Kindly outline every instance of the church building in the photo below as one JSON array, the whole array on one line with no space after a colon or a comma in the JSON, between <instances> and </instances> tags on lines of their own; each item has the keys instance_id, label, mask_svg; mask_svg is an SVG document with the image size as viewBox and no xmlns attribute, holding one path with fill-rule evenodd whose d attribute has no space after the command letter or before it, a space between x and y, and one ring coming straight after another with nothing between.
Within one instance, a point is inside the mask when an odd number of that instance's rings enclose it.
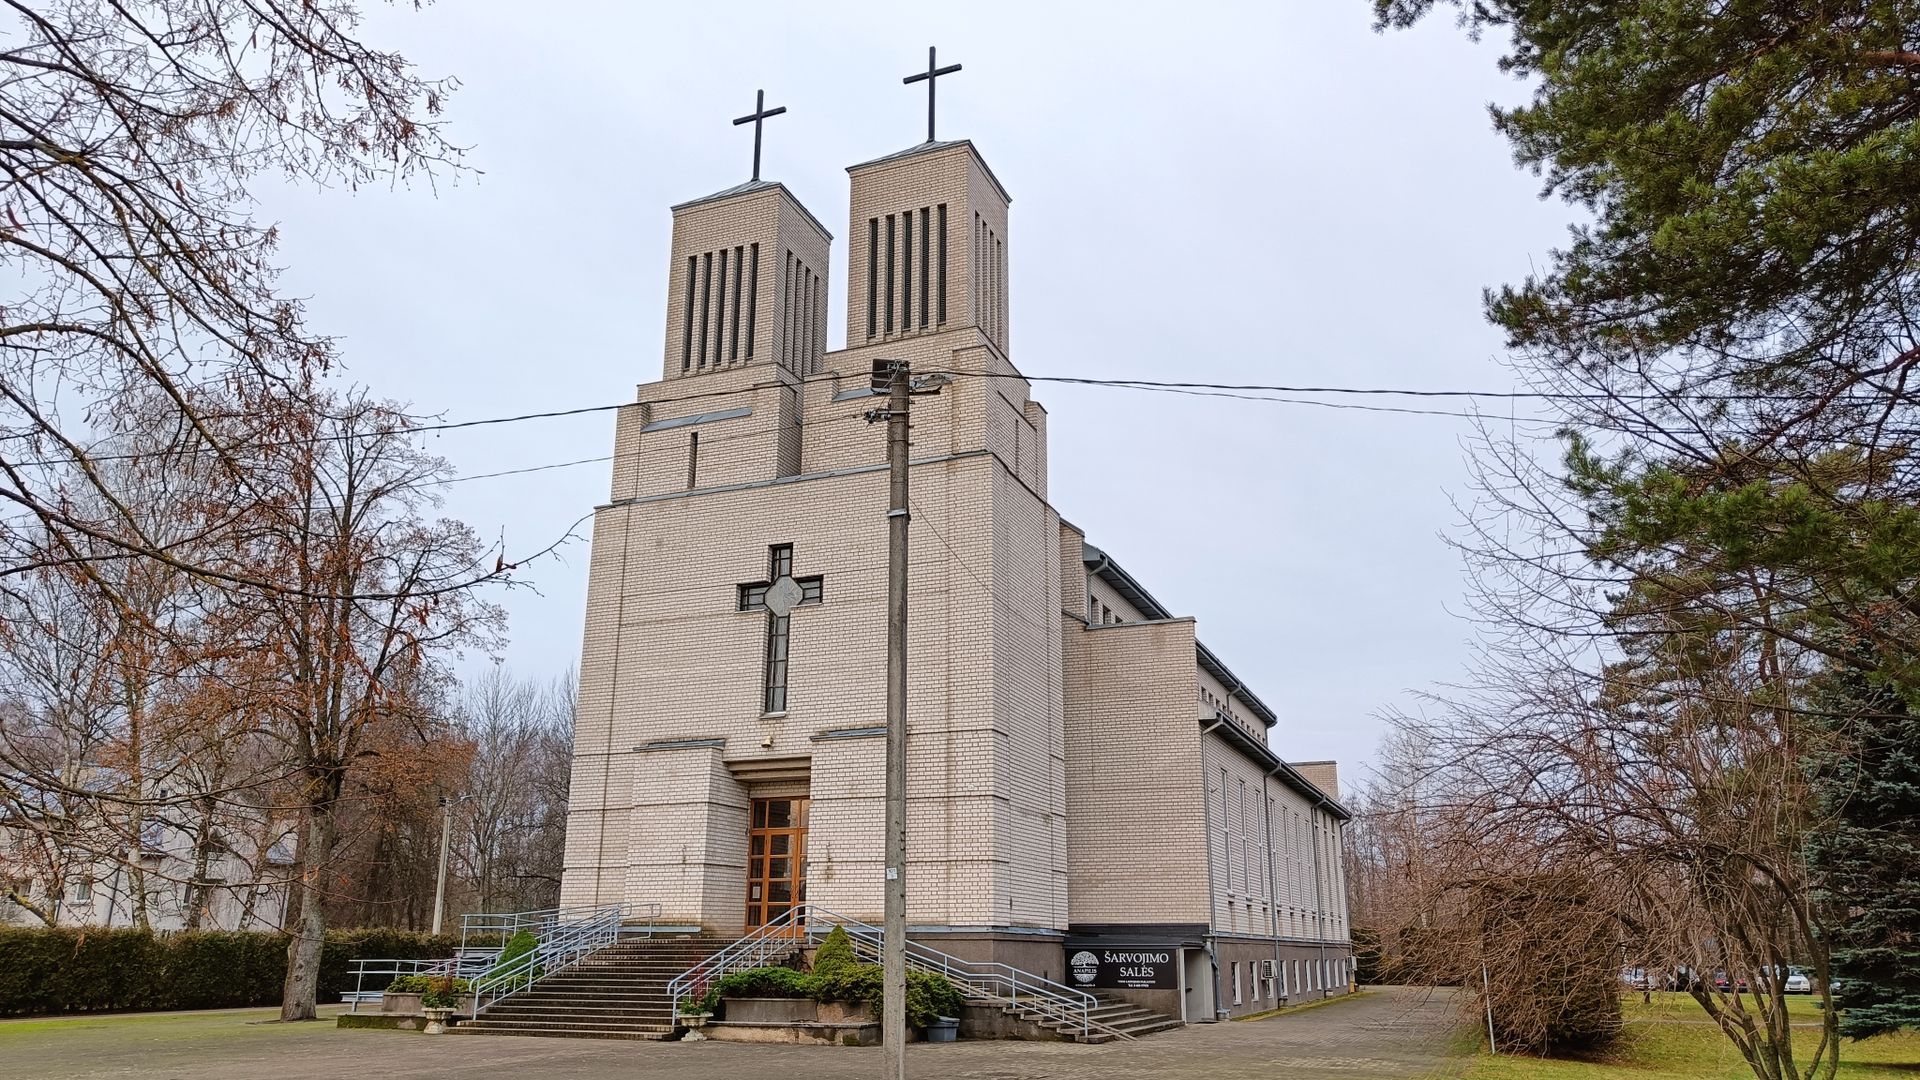
<instances>
[{"instance_id":1,"label":"church building","mask_svg":"<svg viewBox=\"0 0 1920 1080\"><path fill-rule=\"evenodd\" d=\"M594 517L562 904L659 903L661 924L737 936L807 905L877 924L882 920L888 495L884 425L868 422L874 360L903 360L935 392L913 398L910 478L908 918L912 939L972 960L1001 962L1070 985L1095 987L1187 1021L1211 1020L1347 990L1352 968L1342 853L1343 810L1332 763L1288 764L1272 744L1281 720L1199 636L1195 618L1168 610L1112 555L1063 518L1049 485L1047 414L1015 364L1010 318L1010 194L970 140L931 140L850 167L844 349L826 348L833 235L782 183L758 179L754 180L674 206L662 371L618 413L610 497Z\"/></svg>"}]
</instances>

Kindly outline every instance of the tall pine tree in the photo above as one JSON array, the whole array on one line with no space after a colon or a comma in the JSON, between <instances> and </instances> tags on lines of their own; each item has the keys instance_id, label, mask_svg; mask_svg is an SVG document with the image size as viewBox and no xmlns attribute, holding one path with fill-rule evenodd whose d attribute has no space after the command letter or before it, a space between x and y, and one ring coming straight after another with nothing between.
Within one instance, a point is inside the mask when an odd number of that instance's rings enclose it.
<instances>
[{"instance_id":1,"label":"tall pine tree","mask_svg":"<svg viewBox=\"0 0 1920 1080\"><path fill-rule=\"evenodd\" d=\"M1811 758L1822 826L1813 833L1807 849L1818 900L1827 906L1833 976L1839 981L1840 1031L1850 1038L1864 1038L1920 1026L1920 714L1884 680L1864 675L1859 667L1833 670L1820 701L1830 740Z\"/></svg>"}]
</instances>

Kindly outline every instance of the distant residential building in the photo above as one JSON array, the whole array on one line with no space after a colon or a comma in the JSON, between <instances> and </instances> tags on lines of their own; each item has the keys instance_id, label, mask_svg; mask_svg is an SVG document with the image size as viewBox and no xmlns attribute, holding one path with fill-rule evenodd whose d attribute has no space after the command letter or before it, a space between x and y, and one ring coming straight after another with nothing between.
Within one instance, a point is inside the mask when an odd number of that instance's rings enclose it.
<instances>
[{"instance_id":1,"label":"distant residential building","mask_svg":"<svg viewBox=\"0 0 1920 1080\"><path fill-rule=\"evenodd\" d=\"M56 831L0 821L0 884L63 926L129 927L137 925L142 893L147 925L157 931L182 930L194 922L191 912L200 909L199 930L278 930L286 917L287 881L294 862L292 836L282 830L263 846L252 837L266 830L256 821L252 828L216 827L209 831L205 860L196 857L198 820L171 807L157 819L144 822L138 844L102 843L97 829L83 841L64 845L50 839ZM45 925L45 920L0 893L0 925Z\"/></svg>"}]
</instances>

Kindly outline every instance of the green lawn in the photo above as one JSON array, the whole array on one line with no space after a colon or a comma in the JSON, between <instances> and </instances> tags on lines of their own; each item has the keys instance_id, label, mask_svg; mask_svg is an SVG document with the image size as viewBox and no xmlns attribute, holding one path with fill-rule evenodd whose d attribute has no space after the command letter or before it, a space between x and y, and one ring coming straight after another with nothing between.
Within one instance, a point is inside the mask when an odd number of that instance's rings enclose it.
<instances>
[{"instance_id":1,"label":"green lawn","mask_svg":"<svg viewBox=\"0 0 1920 1080\"><path fill-rule=\"evenodd\" d=\"M1483 1030L1479 1036L1481 1048L1463 1075L1463 1080L1742 1080L1753 1076L1732 1045L1692 999L1679 993L1660 993L1649 1006L1636 994L1624 998L1628 1026L1619 1045L1601 1060L1569 1061L1486 1054ZM1839 1076L1845 1080L1913 1080L1920 1077L1920 1034L1903 1035L1842 1044ZM1818 1023L1817 1003L1808 997L1788 999L1797 1023ZM1804 1063L1818 1037L1818 1028L1795 1028L1797 1057Z\"/></svg>"}]
</instances>

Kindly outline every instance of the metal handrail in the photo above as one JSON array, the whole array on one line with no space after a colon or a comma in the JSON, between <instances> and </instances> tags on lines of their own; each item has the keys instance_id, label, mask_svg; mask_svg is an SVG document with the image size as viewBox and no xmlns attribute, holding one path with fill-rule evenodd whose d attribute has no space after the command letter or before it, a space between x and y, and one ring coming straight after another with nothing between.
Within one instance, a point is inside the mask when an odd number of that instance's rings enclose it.
<instances>
[{"instance_id":1,"label":"metal handrail","mask_svg":"<svg viewBox=\"0 0 1920 1080\"><path fill-rule=\"evenodd\" d=\"M349 1012L356 1012L361 1001L383 1000L387 988L395 978L412 975L449 976L472 979L482 973L492 964L497 952L485 955L459 955L452 957L432 959L356 959L348 963L355 982ZM370 978L374 979L377 989L368 990L364 983Z\"/></svg>"},{"instance_id":2,"label":"metal handrail","mask_svg":"<svg viewBox=\"0 0 1920 1080\"><path fill-rule=\"evenodd\" d=\"M1097 1030L1130 1041L1134 1036L1094 1020L1091 1013L1100 1004L1094 995L1002 963L967 961L909 939L906 950L909 967L940 974L985 998L1020 1007L1089 1035ZM764 965L766 961L801 944L815 945L836 925L846 929L857 954L877 961L883 954L884 930L816 905L799 905L670 981L667 992L676 1009L683 998L703 996L714 981L728 973Z\"/></svg>"},{"instance_id":3,"label":"metal handrail","mask_svg":"<svg viewBox=\"0 0 1920 1080\"><path fill-rule=\"evenodd\" d=\"M514 993L527 989L543 978L566 968L591 954L616 943L634 905L618 904L590 909L570 909L539 913L515 913L549 916L534 923L521 924L524 930L536 924L544 930L535 949L503 965L493 967L473 981L471 1016L476 1017L485 1008ZM653 908L657 916L657 905L642 905Z\"/></svg>"},{"instance_id":4,"label":"metal handrail","mask_svg":"<svg viewBox=\"0 0 1920 1080\"><path fill-rule=\"evenodd\" d=\"M469 913L461 915L461 938L463 951L471 935L497 935L501 943L522 929L530 931L541 938L557 924L591 919L615 904L585 907L561 907L502 913ZM626 903L619 905L623 913L623 922L632 923L644 918L649 937L662 911L660 903Z\"/></svg>"},{"instance_id":5,"label":"metal handrail","mask_svg":"<svg viewBox=\"0 0 1920 1080\"><path fill-rule=\"evenodd\" d=\"M722 976L734 971L763 966L778 953L790 952L805 940L805 926L797 921L806 911L805 905L798 905L759 927L723 949L703 959L692 967L668 982L667 993L672 1007L677 1010L682 999L703 997L712 983Z\"/></svg>"}]
</instances>

